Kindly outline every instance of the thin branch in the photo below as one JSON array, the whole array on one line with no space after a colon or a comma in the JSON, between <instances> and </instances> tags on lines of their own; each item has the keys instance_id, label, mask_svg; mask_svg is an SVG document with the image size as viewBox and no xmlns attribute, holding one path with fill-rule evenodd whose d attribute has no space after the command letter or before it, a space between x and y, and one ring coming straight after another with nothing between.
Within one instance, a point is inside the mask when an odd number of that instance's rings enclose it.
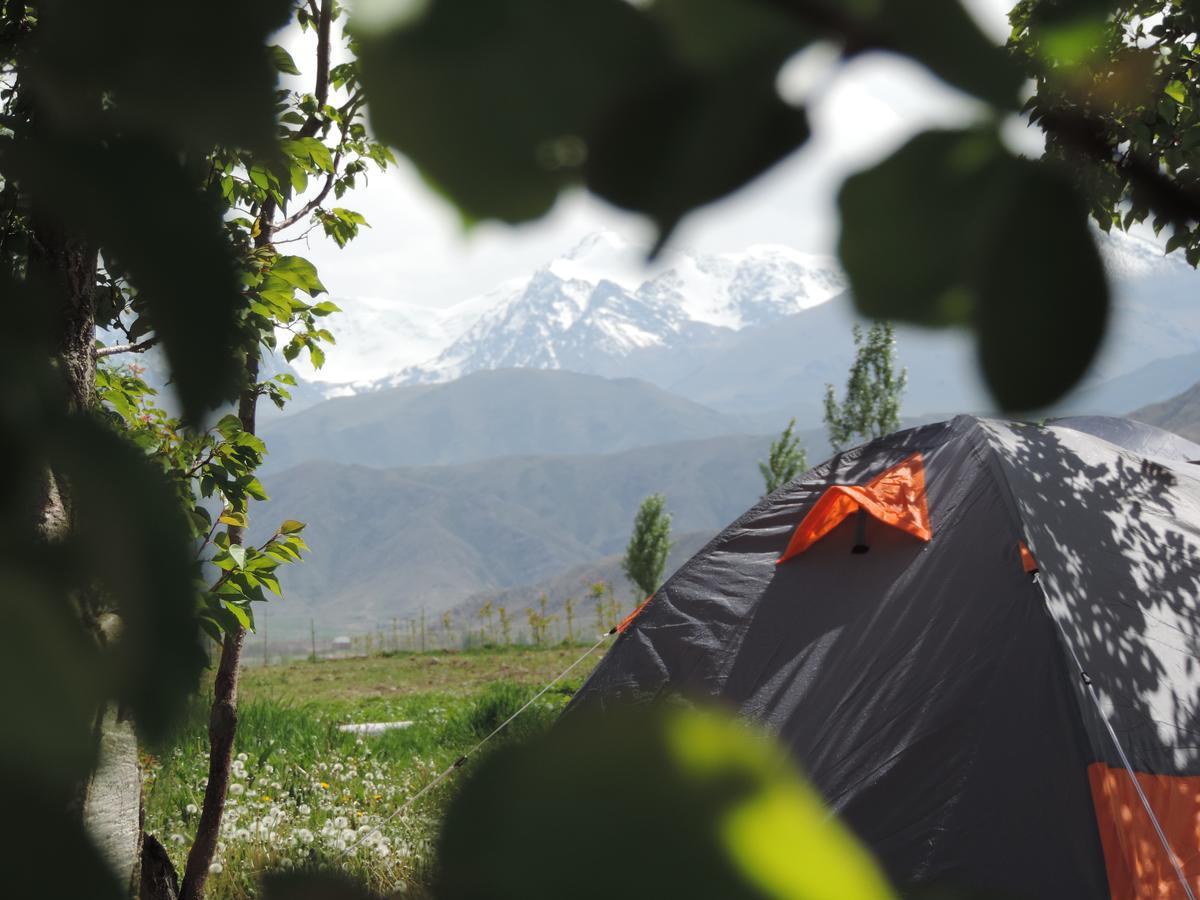
<instances>
[{"instance_id":1,"label":"thin branch","mask_svg":"<svg viewBox=\"0 0 1200 900\"><path fill-rule=\"evenodd\" d=\"M142 353L156 345L158 342L158 336L151 336L139 342L115 345L97 348L95 356L98 359L124 353Z\"/></svg>"},{"instance_id":2,"label":"thin branch","mask_svg":"<svg viewBox=\"0 0 1200 900\"><path fill-rule=\"evenodd\" d=\"M314 109L298 132L298 137L311 137L315 135L320 123L320 115L327 102L330 72L330 38L333 0L321 0L321 6L317 24L318 37L317 50L317 69L315 79L314 93L316 104Z\"/></svg>"},{"instance_id":3,"label":"thin branch","mask_svg":"<svg viewBox=\"0 0 1200 900\"><path fill-rule=\"evenodd\" d=\"M276 226L276 232L285 229L295 224L319 207L335 184L343 154L339 146L333 157L332 168L318 194L297 211L281 220ZM366 99L361 94L357 95L343 107L344 112L340 131L340 144L344 142L354 118Z\"/></svg>"},{"instance_id":4,"label":"thin branch","mask_svg":"<svg viewBox=\"0 0 1200 900\"><path fill-rule=\"evenodd\" d=\"M340 150L334 155L332 171L328 175L319 193L293 214L279 221L276 226L277 231L288 228L305 217L318 208L328 195L334 184L337 176L342 154Z\"/></svg>"},{"instance_id":5,"label":"thin branch","mask_svg":"<svg viewBox=\"0 0 1200 900\"><path fill-rule=\"evenodd\" d=\"M305 241L308 237L320 224L319 222L311 224L305 231L293 238L281 239L277 239L273 242L275 245Z\"/></svg>"}]
</instances>

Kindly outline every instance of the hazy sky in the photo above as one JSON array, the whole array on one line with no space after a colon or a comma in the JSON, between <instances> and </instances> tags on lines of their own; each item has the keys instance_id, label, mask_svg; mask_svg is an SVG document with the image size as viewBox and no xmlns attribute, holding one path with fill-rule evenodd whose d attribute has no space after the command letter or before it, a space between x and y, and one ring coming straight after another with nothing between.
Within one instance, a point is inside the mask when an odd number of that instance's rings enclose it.
<instances>
[{"instance_id":1,"label":"hazy sky","mask_svg":"<svg viewBox=\"0 0 1200 900\"><path fill-rule=\"evenodd\" d=\"M831 252L837 231L832 199L843 176L883 156L916 131L931 125L954 125L969 121L975 111L971 101L902 59L879 54L864 57L832 73L829 47L808 50L789 64L780 80L785 96L807 99L815 136L808 146L735 196L691 215L676 232L675 245L705 251L737 250L754 243L779 243L814 252ZM453 211L424 187L412 167L403 159L393 172L372 175L369 185L345 197L342 203L363 213L373 227L343 251L315 235L308 246L292 245L316 261L324 281L352 317L355 297L373 297L401 304L445 306L487 290L508 278L523 275L575 244L584 234L606 227L643 242L651 232L643 221L581 192L563 197L550 216L519 228L487 223L464 235ZM1006 12L1011 3L1001 0L968 0L967 5L998 43L1007 36ZM1034 153L1041 144L1031 131L1014 122L1013 142ZM303 71L307 71L304 38L291 34L286 41Z\"/></svg>"}]
</instances>

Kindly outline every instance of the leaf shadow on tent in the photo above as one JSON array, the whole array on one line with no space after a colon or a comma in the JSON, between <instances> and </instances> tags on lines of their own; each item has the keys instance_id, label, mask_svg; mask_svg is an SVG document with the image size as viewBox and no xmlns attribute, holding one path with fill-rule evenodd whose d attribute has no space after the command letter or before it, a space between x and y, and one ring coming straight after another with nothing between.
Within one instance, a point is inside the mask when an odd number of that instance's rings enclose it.
<instances>
[{"instance_id":1,"label":"leaf shadow on tent","mask_svg":"<svg viewBox=\"0 0 1200 900\"><path fill-rule=\"evenodd\" d=\"M1052 614L1101 696L1106 713L1135 767L1167 775L1195 771L1200 758L1200 466L1192 473L1129 455L1090 450L1089 439L1047 428L1021 427L1009 432L1010 473L1014 497L1042 570L1039 576ZM1109 740L1101 750L1106 763L1121 764ZM1095 717L1094 704L1082 697L1083 715Z\"/></svg>"}]
</instances>

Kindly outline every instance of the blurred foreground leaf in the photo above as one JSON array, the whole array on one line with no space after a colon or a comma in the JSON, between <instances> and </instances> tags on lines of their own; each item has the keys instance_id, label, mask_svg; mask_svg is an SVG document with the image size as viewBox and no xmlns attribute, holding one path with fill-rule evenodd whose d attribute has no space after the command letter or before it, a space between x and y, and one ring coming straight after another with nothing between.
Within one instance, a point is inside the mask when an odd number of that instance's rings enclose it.
<instances>
[{"instance_id":1,"label":"blurred foreground leaf","mask_svg":"<svg viewBox=\"0 0 1200 900\"><path fill-rule=\"evenodd\" d=\"M370 118L380 138L402 150L470 219L497 218L512 223L540 216L550 208L560 187L578 179L588 151L584 140L596 116L612 109L619 97L646 82L646 70L659 66L663 51L659 37L642 14L619 0L492 0L433 0L415 22L386 32L359 26L363 79L370 93Z\"/></svg>"},{"instance_id":2,"label":"blurred foreground leaf","mask_svg":"<svg viewBox=\"0 0 1200 900\"><path fill-rule=\"evenodd\" d=\"M617 710L595 719L578 712L538 739L494 752L481 763L447 811L440 844L437 896L442 900L605 898L719 897L723 900L782 898L789 900L883 900L894 896L871 858L823 806L814 792L799 778L785 752L770 739L714 714L679 709Z\"/></svg>"},{"instance_id":3,"label":"blurred foreground leaf","mask_svg":"<svg viewBox=\"0 0 1200 900\"><path fill-rule=\"evenodd\" d=\"M240 304L240 288L234 257L224 235L220 208L213 197L204 194L173 153L149 141L113 142L104 147L63 139L20 141L0 140L0 166L14 174L35 198L42 214L70 224L102 250L109 271L126 274L138 291L137 304L146 310L147 319L162 342L182 404L192 418L228 399L235 386L236 356L227 351L237 340L235 311Z\"/></svg>"},{"instance_id":4,"label":"blurred foreground leaf","mask_svg":"<svg viewBox=\"0 0 1200 900\"><path fill-rule=\"evenodd\" d=\"M858 310L869 316L930 326L967 325L976 329L984 372L993 395L1004 410L1031 410L1056 401L1083 375L1099 346L1107 319L1108 287L1080 198L1064 177L1054 169L1010 155L993 130L923 132L877 166L848 179L839 196L842 226L839 250Z\"/></svg>"},{"instance_id":5,"label":"blurred foreground leaf","mask_svg":"<svg viewBox=\"0 0 1200 900\"><path fill-rule=\"evenodd\" d=\"M375 900L375 895L349 879L335 874L304 871L270 873L263 878L263 900Z\"/></svg>"},{"instance_id":6,"label":"blurred foreground leaf","mask_svg":"<svg viewBox=\"0 0 1200 900\"><path fill-rule=\"evenodd\" d=\"M528 220L548 212L561 188L581 181L614 204L651 216L664 237L686 213L741 187L808 139L805 114L781 101L775 87L776 73L787 56L813 36L790 17L757 0L708 0L695 4L664 2L643 13L621 0L490 0L434 0L415 19L393 29L358 28L372 120L380 137L402 151L470 219Z\"/></svg>"},{"instance_id":7,"label":"blurred foreground leaf","mask_svg":"<svg viewBox=\"0 0 1200 900\"><path fill-rule=\"evenodd\" d=\"M205 154L214 143L271 153L275 142L275 94L277 49L265 47L266 37L288 21L288 0L255 0L249 3L221 0L206 4L202 14L184 4L132 0L98 3L93 0L45 0L40 4L35 65L42 104L60 130L77 133L97 129L102 117L114 119L124 134L152 135L170 146L182 146Z\"/></svg>"},{"instance_id":8,"label":"blurred foreground leaf","mask_svg":"<svg viewBox=\"0 0 1200 900\"><path fill-rule=\"evenodd\" d=\"M201 646L191 536L177 495L166 477L132 444L91 417L70 417L54 435L50 451L52 466L70 482L74 527L65 545L63 559L81 576L85 573L96 580L89 585L121 616L122 627L118 639L103 651L104 667L91 678L105 677L122 708L132 713L140 732L149 740L161 739L186 710L185 699L195 692L206 658Z\"/></svg>"}]
</instances>

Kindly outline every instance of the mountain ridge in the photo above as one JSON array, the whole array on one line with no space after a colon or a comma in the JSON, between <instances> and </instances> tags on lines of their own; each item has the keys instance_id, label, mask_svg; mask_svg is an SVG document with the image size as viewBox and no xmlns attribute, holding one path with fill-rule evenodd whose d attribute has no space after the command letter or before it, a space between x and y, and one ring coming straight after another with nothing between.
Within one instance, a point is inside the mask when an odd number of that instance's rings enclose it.
<instances>
[{"instance_id":1,"label":"mountain ridge","mask_svg":"<svg viewBox=\"0 0 1200 900\"><path fill-rule=\"evenodd\" d=\"M658 444L735 434L766 433L776 424L763 419L720 412L635 378L612 379L561 370L500 369L477 372L449 382L402 386L368 394L333 399L266 424L261 432L268 446L267 470L276 471L305 461L321 459L379 467L468 463L494 457L609 453Z\"/></svg>"}]
</instances>

